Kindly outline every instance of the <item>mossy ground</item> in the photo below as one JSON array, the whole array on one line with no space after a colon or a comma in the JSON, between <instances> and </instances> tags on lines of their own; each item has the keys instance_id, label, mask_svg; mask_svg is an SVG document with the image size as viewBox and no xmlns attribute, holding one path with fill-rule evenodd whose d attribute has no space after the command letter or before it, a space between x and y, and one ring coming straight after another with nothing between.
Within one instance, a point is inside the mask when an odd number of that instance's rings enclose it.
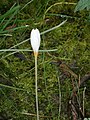
<instances>
[{"instance_id":1,"label":"mossy ground","mask_svg":"<svg viewBox=\"0 0 90 120\"><path fill-rule=\"evenodd\" d=\"M35 0L31 2L28 0L24 1L20 0L15 1L5 0L0 3L0 10L1 10L0 14L2 15L10 9L12 5L16 2L15 6L20 5L20 7L17 12L13 18L4 29L3 31L8 30L7 33L13 36L2 36L2 32L1 30L0 43L0 49L7 49L29 38L32 28L38 28L42 32L51 28L59 24L63 21L67 19L67 21L64 25L41 36L41 43L40 50L50 50L57 49L57 51L49 52L40 52L38 58L38 86L39 108L39 114L44 117L39 120L59 120L59 96L61 93L61 107L60 120L66 120L64 119L71 120L72 118L72 114L70 110L70 106L68 105L69 101L72 91L72 77L62 78L63 74L60 69L56 64L52 64L53 61L62 61L69 66L74 67L73 71L81 78L86 74L90 73L90 23L87 21L88 13L87 11L83 11L75 13L74 12L75 7L78 0L67 0L69 1L62 0L62 2L68 2L68 4L63 3L62 5L61 0L52 1L48 0ZM35 120L36 118L35 96L35 92L34 61L34 57L32 52L18 52L24 55L25 59L20 58L20 56L16 56L13 54L6 57L10 52L0 52L0 58L1 56L0 63L0 86L0 117L3 117L3 119L22 120ZM90 111L90 98L89 94L90 88L90 81L86 81L84 86L80 89L79 96L81 107L82 105L82 94L85 86L86 86L85 107L86 117ZM20 49L24 49L28 48L31 49L30 40L14 48ZM22 26L29 25L28 27L9 31L13 24L15 28ZM4 26L4 22L0 26L0 30ZM43 118L46 116L52 116L52 118L47 118L49 117ZM32 115L26 115L23 113L29 113ZM5 19L8 20L10 16ZM48 10L49 6L51 8ZM74 4L70 4L70 2Z\"/></svg>"}]
</instances>

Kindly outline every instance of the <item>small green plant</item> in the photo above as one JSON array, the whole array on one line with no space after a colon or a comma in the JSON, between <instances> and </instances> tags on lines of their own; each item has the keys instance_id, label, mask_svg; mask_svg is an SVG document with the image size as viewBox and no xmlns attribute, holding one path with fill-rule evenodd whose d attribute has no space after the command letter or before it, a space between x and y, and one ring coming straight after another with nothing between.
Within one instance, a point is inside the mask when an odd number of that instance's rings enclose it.
<instances>
[{"instance_id":1,"label":"small green plant","mask_svg":"<svg viewBox=\"0 0 90 120\"><path fill-rule=\"evenodd\" d=\"M88 12L90 8L90 0L79 0L79 3L78 1L77 5L75 9L75 12L83 10L86 8Z\"/></svg>"}]
</instances>

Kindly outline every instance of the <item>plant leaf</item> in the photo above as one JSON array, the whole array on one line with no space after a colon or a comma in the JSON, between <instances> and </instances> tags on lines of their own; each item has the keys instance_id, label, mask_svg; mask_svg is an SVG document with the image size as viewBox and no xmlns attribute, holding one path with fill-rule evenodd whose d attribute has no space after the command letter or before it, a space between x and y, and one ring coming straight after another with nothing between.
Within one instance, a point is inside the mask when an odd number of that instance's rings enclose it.
<instances>
[{"instance_id":1,"label":"plant leaf","mask_svg":"<svg viewBox=\"0 0 90 120\"><path fill-rule=\"evenodd\" d=\"M74 11L75 12L80 11L86 8L88 11L90 8L90 0L79 0L79 1Z\"/></svg>"}]
</instances>

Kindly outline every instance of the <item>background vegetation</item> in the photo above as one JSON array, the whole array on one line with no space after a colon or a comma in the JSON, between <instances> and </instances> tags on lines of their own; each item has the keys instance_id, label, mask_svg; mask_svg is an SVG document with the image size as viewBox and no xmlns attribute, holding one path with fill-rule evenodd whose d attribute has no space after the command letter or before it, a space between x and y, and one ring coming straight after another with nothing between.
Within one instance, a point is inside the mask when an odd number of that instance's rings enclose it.
<instances>
[{"instance_id":1,"label":"background vegetation","mask_svg":"<svg viewBox=\"0 0 90 120\"><path fill-rule=\"evenodd\" d=\"M67 20L64 25L41 35L41 43L40 50L47 50L44 52L39 52L38 61L38 86L39 108L40 120L77 120L90 117L90 98L89 94L90 90L90 33L90 4L89 0L80 0L79 2L76 0L24 0L26 1L20 0L1 0L0 5L0 120L36 120L35 93L35 89L34 66L34 59L33 52L14 51L10 52L11 48L17 49L21 49L23 50L27 48L31 50L31 47L29 39L32 28L38 28L40 31L42 33L49 29L58 25L65 20ZM54 50L52 51L46 51L48 50Z\"/></svg>"}]
</instances>

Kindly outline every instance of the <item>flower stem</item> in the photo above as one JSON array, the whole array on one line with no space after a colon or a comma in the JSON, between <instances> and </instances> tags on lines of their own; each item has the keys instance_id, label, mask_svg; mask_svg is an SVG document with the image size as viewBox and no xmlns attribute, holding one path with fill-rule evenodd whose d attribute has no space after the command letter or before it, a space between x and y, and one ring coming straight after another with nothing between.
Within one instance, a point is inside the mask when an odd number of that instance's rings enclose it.
<instances>
[{"instance_id":1,"label":"flower stem","mask_svg":"<svg viewBox=\"0 0 90 120\"><path fill-rule=\"evenodd\" d=\"M35 86L36 98L36 104L37 116L37 120L39 120L39 116L38 103L38 94L37 81L37 55L35 55Z\"/></svg>"},{"instance_id":2,"label":"flower stem","mask_svg":"<svg viewBox=\"0 0 90 120\"><path fill-rule=\"evenodd\" d=\"M86 87L84 87L83 94L83 116L85 116L85 110L84 112L85 102L85 93Z\"/></svg>"}]
</instances>

